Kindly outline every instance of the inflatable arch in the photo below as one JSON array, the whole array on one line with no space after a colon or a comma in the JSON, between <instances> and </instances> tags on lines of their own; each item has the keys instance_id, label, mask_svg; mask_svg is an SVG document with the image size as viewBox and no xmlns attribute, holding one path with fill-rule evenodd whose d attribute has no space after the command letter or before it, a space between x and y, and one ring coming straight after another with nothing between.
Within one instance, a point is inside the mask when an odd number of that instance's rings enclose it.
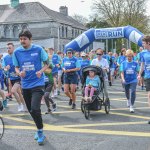
<instances>
[{"instance_id":1,"label":"inflatable arch","mask_svg":"<svg viewBox=\"0 0 150 150\"><path fill-rule=\"evenodd\" d=\"M121 38L125 38L132 42L137 44L138 46L142 46L142 37L145 35L135 28L131 26L123 26L125 27L108 28L104 28L96 29L92 28L86 31L76 38L70 42L66 45L65 46L65 52L67 48L71 48L76 51L80 52L86 49L94 40L101 39L106 39Z\"/></svg>"}]
</instances>

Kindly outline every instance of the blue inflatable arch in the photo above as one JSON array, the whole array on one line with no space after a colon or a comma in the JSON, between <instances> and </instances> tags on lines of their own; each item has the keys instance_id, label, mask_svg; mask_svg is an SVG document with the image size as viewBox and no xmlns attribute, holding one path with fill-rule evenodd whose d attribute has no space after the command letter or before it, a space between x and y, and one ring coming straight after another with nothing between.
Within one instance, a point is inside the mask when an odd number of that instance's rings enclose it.
<instances>
[{"instance_id":1,"label":"blue inflatable arch","mask_svg":"<svg viewBox=\"0 0 150 150\"><path fill-rule=\"evenodd\" d=\"M66 45L65 46L65 52L67 48L71 48L76 51L80 52L86 49L94 40L101 39L108 39L121 38L125 38L132 42L137 44L138 46L142 46L142 39L144 35L144 34L140 32L140 31L135 28L131 26L123 26L125 27L108 28L104 28L96 29L92 28L86 31L76 38L70 42Z\"/></svg>"}]
</instances>

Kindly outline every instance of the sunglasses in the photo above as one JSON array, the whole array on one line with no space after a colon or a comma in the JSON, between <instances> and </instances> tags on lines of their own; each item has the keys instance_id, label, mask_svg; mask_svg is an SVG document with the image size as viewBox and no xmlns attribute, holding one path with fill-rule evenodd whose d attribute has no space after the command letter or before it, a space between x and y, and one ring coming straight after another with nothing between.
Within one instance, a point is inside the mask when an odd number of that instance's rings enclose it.
<instances>
[{"instance_id":1,"label":"sunglasses","mask_svg":"<svg viewBox=\"0 0 150 150\"><path fill-rule=\"evenodd\" d=\"M67 52L67 54L72 54L72 52Z\"/></svg>"},{"instance_id":2,"label":"sunglasses","mask_svg":"<svg viewBox=\"0 0 150 150\"><path fill-rule=\"evenodd\" d=\"M104 55L99 53L98 53L95 55L100 55L98 56Z\"/></svg>"}]
</instances>

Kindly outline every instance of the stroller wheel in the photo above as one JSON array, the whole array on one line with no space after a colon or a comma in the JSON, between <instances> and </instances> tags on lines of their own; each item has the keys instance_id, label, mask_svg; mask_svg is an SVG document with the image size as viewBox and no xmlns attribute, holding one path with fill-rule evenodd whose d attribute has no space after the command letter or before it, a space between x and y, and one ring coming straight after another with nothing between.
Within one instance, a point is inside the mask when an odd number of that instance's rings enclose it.
<instances>
[{"instance_id":1,"label":"stroller wheel","mask_svg":"<svg viewBox=\"0 0 150 150\"><path fill-rule=\"evenodd\" d=\"M84 103L85 102L81 101L81 110L83 114L84 112Z\"/></svg>"},{"instance_id":2,"label":"stroller wheel","mask_svg":"<svg viewBox=\"0 0 150 150\"><path fill-rule=\"evenodd\" d=\"M85 104L84 109L84 114L86 119L89 119L90 117L90 112L88 104L87 107Z\"/></svg>"},{"instance_id":3,"label":"stroller wheel","mask_svg":"<svg viewBox=\"0 0 150 150\"><path fill-rule=\"evenodd\" d=\"M106 114L109 114L110 108L110 100L108 98L105 102L105 110Z\"/></svg>"}]
</instances>

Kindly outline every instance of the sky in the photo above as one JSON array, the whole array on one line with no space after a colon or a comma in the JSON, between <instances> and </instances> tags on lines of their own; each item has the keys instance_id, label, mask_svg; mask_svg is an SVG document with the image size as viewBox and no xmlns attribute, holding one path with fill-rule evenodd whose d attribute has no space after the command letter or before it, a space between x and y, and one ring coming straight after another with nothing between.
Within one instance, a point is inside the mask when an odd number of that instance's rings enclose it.
<instances>
[{"instance_id":1,"label":"sky","mask_svg":"<svg viewBox=\"0 0 150 150\"><path fill-rule=\"evenodd\" d=\"M18 0L21 2L19 3L30 2L37 2L37 1L41 3L51 9L55 11L59 11L59 7L62 6L67 6L68 8L68 10L69 16L73 16L75 14L81 15L87 18L89 18L89 16L91 13L92 0ZM0 0L0 5L6 4L10 4L10 0Z\"/></svg>"}]
</instances>

